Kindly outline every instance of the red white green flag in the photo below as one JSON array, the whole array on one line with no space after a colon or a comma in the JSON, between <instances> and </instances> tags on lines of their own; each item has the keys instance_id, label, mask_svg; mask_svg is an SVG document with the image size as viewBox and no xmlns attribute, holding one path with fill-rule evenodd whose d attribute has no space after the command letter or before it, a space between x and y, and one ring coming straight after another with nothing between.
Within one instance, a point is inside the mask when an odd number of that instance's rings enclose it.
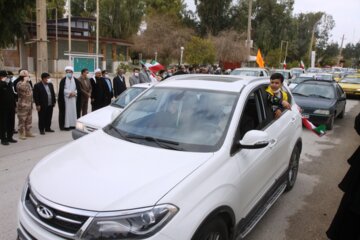
<instances>
[{"instance_id":1,"label":"red white green flag","mask_svg":"<svg viewBox=\"0 0 360 240\"><path fill-rule=\"evenodd\" d=\"M317 127L311 123L308 119L303 117L302 120L303 125L308 129L316 134L320 137L324 135L325 135L326 131L326 126L324 125L320 125Z\"/></svg>"},{"instance_id":2,"label":"red white green flag","mask_svg":"<svg viewBox=\"0 0 360 240\"><path fill-rule=\"evenodd\" d=\"M145 63L145 65L151 72L155 73L159 71L165 69L163 68L165 67L156 61L154 60L150 63Z\"/></svg>"}]
</instances>

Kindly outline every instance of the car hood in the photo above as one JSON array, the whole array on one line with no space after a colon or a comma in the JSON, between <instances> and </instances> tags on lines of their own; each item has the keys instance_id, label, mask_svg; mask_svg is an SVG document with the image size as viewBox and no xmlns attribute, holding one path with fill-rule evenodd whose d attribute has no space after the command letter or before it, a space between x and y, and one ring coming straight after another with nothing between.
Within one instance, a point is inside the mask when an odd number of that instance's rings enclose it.
<instances>
[{"instance_id":1,"label":"car hood","mask_svg":"<svg viewBox=\"0 0 360 240\"><path fill-rule=\"evenodd\" d=\"M103 127L110 123L116 114L116 117L124 109L111 106L107 106L90 113L89 113L82 117L77 120L82 123L86 126L90 126L98 129Z\"/></svg>"},{"instance_id":2,"label":"car hood","mask_svg":"<svg viewBox=\"0 0 360 240\"><path fill-rule=\"evenodd\" d=\"M329 99L314 97L307 97L294 95L295 101L297 104L298 105L302 108L319 109L317 108L324 109L328 109L334 106L336 102L336 99Z\"/></svg>"},{"instance_id":3,"label":"car hood","mask_svg":"<svg viewBox=\"0 0 360 240\"><path fill-rule=\"evenodd\" d=\"M344 89L358 89L360 88L360 84L344 83L339 83L340 86Z\"/></svg>"},{"instance_id":4,"label":"car hood","mask_svg":"<svg viewBox=\"0 0 360 240\"><path fill-rule=\"evenodd\" d=\"M139 208L139 207L152 206L180 182L210 158L214 153L199 153L178 151L141 145L125 141L111 136L101 130L84 137L67 145L47 156L35 166L29 176L29 182L32 189L46 199L58 204L69 207L94 211L110 211Z\"/></svg>"}]
</instances>

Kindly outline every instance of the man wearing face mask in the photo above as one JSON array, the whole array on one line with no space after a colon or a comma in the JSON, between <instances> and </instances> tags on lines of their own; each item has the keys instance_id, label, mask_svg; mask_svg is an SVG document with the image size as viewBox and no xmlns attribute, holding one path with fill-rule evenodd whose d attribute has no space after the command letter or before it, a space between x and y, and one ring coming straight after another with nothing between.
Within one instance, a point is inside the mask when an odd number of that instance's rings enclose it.
<instances>
[{"instance_id":1,"label":"man wearing face mask","mask_svg":"<svg viewBox=\"0 0 360 240\"><path fill-rule=\"evenodd\" d=\"M43 135L47 132L55 132L51 128L51 123L53 112L53 108L56 102L55 98L55 94L53 85L50 81L50 74L46 73L41 73L41 82L35 84L34 87L33 93L36 109L38 112L38 124L39 130L41 135Z\"/></svg>"},{"instance_id":2,"label":"man wearing face mask","mask_svg":"<svg viewBox=\"0 0 360 240\"><path fill-rule=\"evenodd\" d=\"M140 69L138 68L134 68L133 71L132 77L131 75L129 79L130 86L132 86L132 85L140 83L139 76Z\"/></svg>"},{"instance_id":3,"label":"man wearing face mask","mask_svg":"<svg viewBox=\"0 0 360 240\"><path fill-rule=\"evenodd\" d=\"M31 81L27 70L22 70L20 73L19 81L16 86L18 97L17 111L18 119L19 138L24 140L28 137L35 137L30 131L32 124L32 113L33 95L33 91L30 82Z\"/></svg>"},{"instance_id":4,"label":"man wearing face mask","mask_svg":"<svg viewBox=\"0 0 360 240\"><path fill-rule=\"evenodd\" d=\"M127 87L126 87L124 71L123 69L119 69L118 72L117 76L113 79L113 83L114 95L115 98L120 95L123 91L125 91Z\"/></svg>"},{"instance_id":5,"label":"man wearing face mask","mask_svg":"<svg viewBox=\"0 0 360 240\"><path fill-rule=\"evenodd\" d=\"M12 119L12 115L11 113L15 111L15 102L14 95L11 82L7 76L7 75L6 71L0 71L0 134L1 144L4 145L9 145L9 142L14 143L18 142L17 141L13 139L13 129L14 127L11 122L13 121Z\"/></svg>"},{"instance_id":6,"label":"man wearing face mask","mask_svg":"<svg viewBox=\"0 0 360 240\"><path fill-rule=\"evenodd\" d=\"M81 90L81 116L83 116L87 114L89 98L91 97L92 87L90 82L90 78L88 77L89 73L88 69L86 68L85 68L81 70L81 74L79 78Z\"/></svg>"},{"instance_id":7,"label":"man wearing face mask","mask_svg":"<svg viewBox=\"0 0 360 240\"><path fill-rule=\"evenodd\" d=\"M59 124L60 130L67 130L74 129L76 125L76 120L80 117L81 103L81 90L79 81L75 78L74 78L73 74L74 70L72 66L68 66L65 68L66 76L60 81L58 98L59 114Z\"/></svg>"},{"instance_id":8,"label":"man wearing face mask","mask_svg":"<svg viewBox=\"0 0 360 240\"><path fill-rule=\"evenodd\" d=\"M92 111L94 111L108 105L109 99L111 103L111 97L110 100L108 95L109 89L108 85L102 75L101 69L96 69L95 72L95 76L92 78L90 80L92 87L91 99Z\"/></svg>"}]
</instances>

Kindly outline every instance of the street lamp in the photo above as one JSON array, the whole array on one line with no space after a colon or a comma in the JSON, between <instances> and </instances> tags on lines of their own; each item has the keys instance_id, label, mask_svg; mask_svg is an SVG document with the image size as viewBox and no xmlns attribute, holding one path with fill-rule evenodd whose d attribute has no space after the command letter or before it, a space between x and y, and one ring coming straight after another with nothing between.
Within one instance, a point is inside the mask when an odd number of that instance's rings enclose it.
<instances>
[{"instance_id":1,"label":"street lamp","mask_svg":"<svg viewBox=\"0 0 360 240\"><path fill-rule=\"evenodd\" d=\"M183 54L184 48L182 45L180 48L181 52L180 59L180 66L182 64L183 60Z\"/></svg>"},{"instance_id":2,"label":"street lamp","mask_svg":"<svg viewBox=\"0 0 360 240\"><path fill-rule=\"evenodd\" d=\"M155 54L155 61L157 61L157 56L158 52L156 50L154 54Z\"/></svg>"}]
</instances>

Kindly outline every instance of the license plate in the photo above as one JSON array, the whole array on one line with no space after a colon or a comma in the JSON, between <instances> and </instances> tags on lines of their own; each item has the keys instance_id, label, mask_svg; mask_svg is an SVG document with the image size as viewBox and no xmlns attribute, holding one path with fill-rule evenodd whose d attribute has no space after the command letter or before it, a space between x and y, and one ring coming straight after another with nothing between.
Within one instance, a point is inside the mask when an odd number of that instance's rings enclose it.
<instances>
[{"instance_id":1,"label":"license plate","mask_svg":"<svg viewBox=\"0 0 360 240\"><path fill-rule=\"evenodd\" d=\"M302 114L302 117L308 119L309 118L309 114Z\"/></svg>"}]
</instances>

